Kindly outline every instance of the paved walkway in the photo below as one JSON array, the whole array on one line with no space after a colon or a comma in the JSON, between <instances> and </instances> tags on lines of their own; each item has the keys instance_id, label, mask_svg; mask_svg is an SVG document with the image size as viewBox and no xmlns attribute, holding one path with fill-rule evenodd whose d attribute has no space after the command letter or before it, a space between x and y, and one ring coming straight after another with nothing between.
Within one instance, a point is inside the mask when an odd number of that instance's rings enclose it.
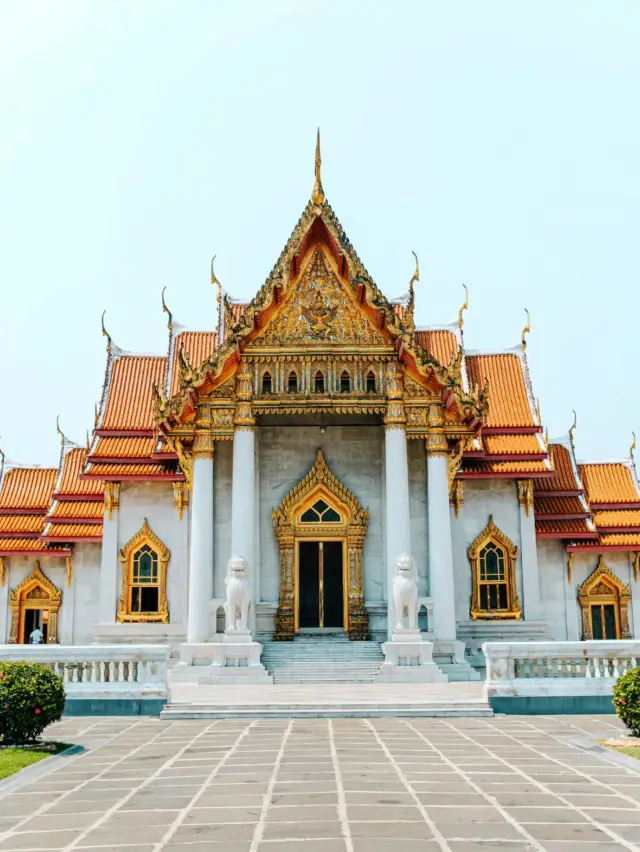
<instances>
[{"instance_id":1,"label":"paved walkway","mask_svg":"<svg viewBox=\"0 0 640 852\"><path fill-rule=\"evenodd\" d=\"M58 768L12 792L0 789L0 850L152 852L531 852L617 852L640 849L640 766L629 768L572 744L572 740L617 729L615 717L499 717L484 719L354 719L173 721L122 719L68 719L50 730L57 739L86 744L87 753L50 762Z\"/></svg>"}]
</instances>

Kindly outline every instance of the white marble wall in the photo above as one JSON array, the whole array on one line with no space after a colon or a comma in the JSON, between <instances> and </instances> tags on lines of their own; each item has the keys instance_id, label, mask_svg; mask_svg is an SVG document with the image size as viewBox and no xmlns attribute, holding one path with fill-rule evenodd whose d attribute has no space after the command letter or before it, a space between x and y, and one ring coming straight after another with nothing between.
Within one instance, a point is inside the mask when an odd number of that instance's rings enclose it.
<instances>
[{"instance_id":1,"label":"white marble wall","mask_svg":"<svg viewBox=\"0 0 640 852\"><path fill-rule=\"evenodd\" d=\"M547 637L551 640L559 641L580 639L580 635L576 635L579 623L576 598L575 573L573 586L568 586L566 564L567 555L562 541L551 539L537 539L537 547L540 582L541 606L542 616L547 624Z\"/></svg>"},{"instance_id":2,"label":"white marble wall","mask_svg":"<svg viewBox=\"0 0 640 852\"><path fill-rule=\"evenodd\" d=\"M411 549L417 564L418 572L418 590L419 596L427 596L429 592L428 541L427 492L427 467L424 440L408 440L408 460L409 480Z\"/></svg>"}]
</instances>

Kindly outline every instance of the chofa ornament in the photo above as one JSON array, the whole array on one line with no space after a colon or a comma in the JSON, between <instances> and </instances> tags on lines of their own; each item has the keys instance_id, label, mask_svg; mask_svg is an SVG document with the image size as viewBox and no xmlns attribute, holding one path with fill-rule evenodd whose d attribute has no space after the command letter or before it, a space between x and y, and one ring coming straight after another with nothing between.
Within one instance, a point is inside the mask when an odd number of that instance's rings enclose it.
<instances>
[{"instance_id":1,"label":"chofa ornament","mask_svg":"<svg viewBox=\"0 0 640 852\"><path fill-rule=\"evenodd\" d=\"M418 626L418 603L417 570L415 560L410 553L401 553L398 557L395 564L395 574L393 582L393 596L395 611L395 630L411 629L415 630Z\"/></svg>"},{"instance_id":2,"label":"chofa ornament","mask_svg":"<svg viewBox=\"0 0 640 852\"><path fill-rule=\"evenodd\" d=\"M226 579L226 601L225 605L226 631L233 631L240 630L245 631L249 629L249 613L251 602L251 591L249 581L247 577L248 562L243 556L233 555L228 562L228 571Z\"/></svg>"}]
</instances>

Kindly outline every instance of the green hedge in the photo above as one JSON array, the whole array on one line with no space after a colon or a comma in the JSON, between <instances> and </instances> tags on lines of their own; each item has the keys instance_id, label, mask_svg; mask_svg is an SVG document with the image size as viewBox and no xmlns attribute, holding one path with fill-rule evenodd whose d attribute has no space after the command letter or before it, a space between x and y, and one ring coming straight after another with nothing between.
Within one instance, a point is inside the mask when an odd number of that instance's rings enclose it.
<instances>
[{"instance_id":1,"label":"green hedge","mask_svg":"<svg viewBox=\"0 0 640 852\"><path fill-rule=\"evenodd\" d=\"M617 714L633 736L640 737L640 666L627 672L618 678L613 690L613 703Z\"/></svg>"},{"instance_id":2,"label":"green hedge","mask_svg":"<svg viewBox=\"0 0 640 852\"><path fill-rule=\"evenodd\" d=\"M0 737L3 745L11 745L31 742L38 739L47 726L60 720L64 709L65 697L63 680L44 664L21 662L0 662Z\"/></svg>"}]
</instances>

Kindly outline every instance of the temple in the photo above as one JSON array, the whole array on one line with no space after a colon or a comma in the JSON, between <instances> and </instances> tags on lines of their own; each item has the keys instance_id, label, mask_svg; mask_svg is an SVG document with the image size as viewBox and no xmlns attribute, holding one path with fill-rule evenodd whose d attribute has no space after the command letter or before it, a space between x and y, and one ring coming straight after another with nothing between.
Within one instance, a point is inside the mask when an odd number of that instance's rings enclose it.
<instances>
[{"instance_id":1,"label":"temple","mask_svg":"<svg viewBox=\"0 0 640 852\"><path fill-rule=\"evenodd\" d=\"M453 325L417 329L413 320L418 263L405 296L389 299L373 281L324 195L318 143L312 196L268 277L249 304L230 299L211 270L219 301L218 327L197 331L180 326L162 300L168 320L167 353L154 356L121 350L107 333L107 362L101 398L86 446L75 445L63 433L57 469L3 463L0 490L0 642L25 644L38 626L48 642L65 644L167 642L188 667L220 641L229 625L229 578L250 597L245 638L265 648L266 668L301 637L319 645L344 637L341 660L391 639L398 622L393 589L399 555L411 555L417 571L417 628L420 638L433 644L433 660L450 679L475 679L484 664L481 645L491 639L569 640L640 637L640 493L632 454L625 460L578 464L574 451L575 424L564 438L548 440L533 392L526 359L526 327L519 345L505 351L476 352L466 349L463 332L465 303Z\"/></svg>"}]
</instances>

